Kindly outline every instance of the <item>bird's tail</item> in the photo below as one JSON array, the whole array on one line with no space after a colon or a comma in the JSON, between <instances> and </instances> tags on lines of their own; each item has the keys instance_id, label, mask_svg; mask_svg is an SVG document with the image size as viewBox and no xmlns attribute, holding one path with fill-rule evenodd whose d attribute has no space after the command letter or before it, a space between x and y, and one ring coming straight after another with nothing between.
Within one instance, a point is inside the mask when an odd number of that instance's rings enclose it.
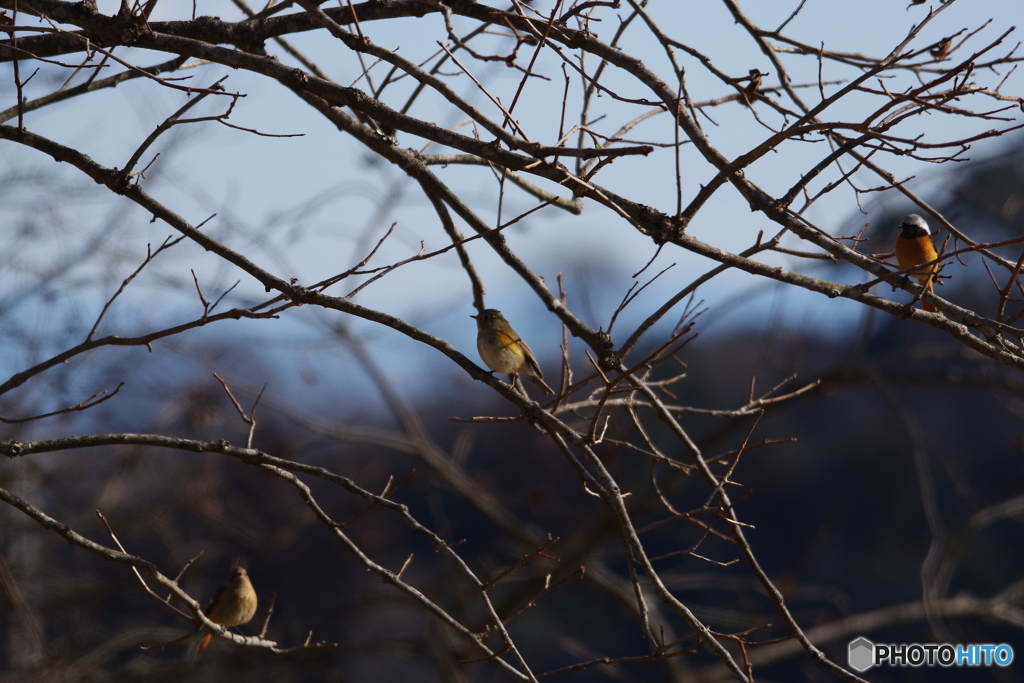
<instances>
[{"instance_id":1,"label":"bird's tail","mask_svg":"<svg viewBox=\"0 0 1024 683\"><path fill-rule=\"evenodd\" d=\"M550 395L555 393L544 381L543 379L533 374L525 374L524 372L524 376L530 381L543 390L546 394Z\"/></svg>"},{"instance_id":2,"label":"bird's tail","mask_svg":"<svg viewBox=\"0 0 1024 683\"><path fill-rule=\"evenodd\" d=\"M202 639L199 644L197 648L197 654L203 653L210 643L212 638L212 632L207 632Z\"/></svg>"},{"instance_id":3,"label":"bird's tail","mask_svg":"<svg viewBox=\"0 0 1024 683\"><path fill-rule=\"evenodd\" d=\"M938 310L935 306L926 300L922 300L922 308L927 312L937 312ZM926 281L921 283L928 293L934 293L933 281L930 277Z\"/></svg>"},{"instance_id":4,"label":"bird's tail","mask_svg":"<svg viewBox=\"0 0 1024 683\"><path fill-rule=\"evenodd\" d=\"M940 310L934 306L936 305L922 299L921 303L921 307L928 311L930 313L934 313ZM935 287L932 283L932 279L930 278L921 284L929 294L935 294Z\"/></svg>"}]
</instances>

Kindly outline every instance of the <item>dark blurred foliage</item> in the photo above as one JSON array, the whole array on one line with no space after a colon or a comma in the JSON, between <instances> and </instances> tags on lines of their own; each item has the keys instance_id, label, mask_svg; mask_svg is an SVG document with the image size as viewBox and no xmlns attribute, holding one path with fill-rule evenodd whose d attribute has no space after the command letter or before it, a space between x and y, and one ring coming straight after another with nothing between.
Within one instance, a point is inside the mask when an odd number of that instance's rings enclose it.
<instances>
[{"instance_id":1,"label":"dark blurred foliage","mask_svg":"<svg viewBox=\"0 0 1024 683\"><path fill-rule=\"evenodd\" d=\"M820 378L820 387L753 417L684 416L683 421L708 458L748 445L731 475L732 495L763 568L782 590L798 621L807 629L921 600L929 553L948 581L937 595L990 597L1024 579L1023 512L995 508L1024 494L1024 376L973 354L927 326L865 311L859 327L838 341L801 328L733 329L693 340L679 355L689 374L672 387L677 405L728 410L745 404L753 377L760 393L795 375L784 391ZM129 569L73 548L11 508L0 509L0 677L4 681L487 681L507 678L417 604L367 571L319 524L290 486L256 468L221 456L127 447L19 458L0 469L0 483L100 544L111 542L94 511L101 510L128 551L151 560L170 576L202 552L181 582L202 603L237 563L247 567L262 601L259 615L241 631L251 635L275 596L268 637L287 647L312 639L338 643L335 649L276 656L217 640L202 658L194 654L194 639L161 650L138 649L176 639L191 629L146 595ZM450 418L508 414L508 406L481 385L438 393L413 408L435 444L503 509L489 514L453 486L450 476L411 453L386 446L386 435L402 437L399 422L382 414L351 419L361 430L379 429L380 443L341 434L348 425L317 417L309 396L261 409L254 446L274 455L329 468L374 492L397 483L392 497L453 545L482 580L494 578L534 551L547 534L558 540L499 583L490 594L517 641L537 673L591 658L644 655L616 522L600 500L582 490L575 471L552 445L524 423L468 424ZM702 620L720 633L752 630L751 641L783 637L785 628L732 542L682 519L643 533L665 581ZM323 482L306 479L322 506L374 560L396 572L409 560L402 577L479 631L487 622L462 574L400 519ZM86 418L91 432L133 430L244 443L246 430L220 386L172 359L153 401L107 403ZM619 442L638 442L635 426L616 413L599 451L626 491L637 528L666 519L665 499L678 511L698 510L709 501L709 489L697 477L659 466ZM993 241L1024 233L1020 153L972 165L942 211ZM822 644L830 658L845 664L847 641L862 634L877 642L1007 642L1024 657L1024 631L977 617L884 620L885 627ZM686 657L587 669L558 680L711 680L719 662L700 649ZM874 681L1024 681L1019 665L1010 669L872 669ZM967 256L939 294L970 308L992 298L988 275ZM759 681L822 680L822 673L803 656L782 658L754 669ZM273 373L274 353L258 353L228 339L211 354L232 350L231 363L257 378ZM870 251L883 252L900 211L874 222ZM653 442L684 462L686 456L652 418L643 423ZM654 624L668 636L688 628L659 611ZM110 384L131 375L130 363L110 369ZM736 461L732 455L714 464L719 474Z\"/></svg>"}]
</instances>

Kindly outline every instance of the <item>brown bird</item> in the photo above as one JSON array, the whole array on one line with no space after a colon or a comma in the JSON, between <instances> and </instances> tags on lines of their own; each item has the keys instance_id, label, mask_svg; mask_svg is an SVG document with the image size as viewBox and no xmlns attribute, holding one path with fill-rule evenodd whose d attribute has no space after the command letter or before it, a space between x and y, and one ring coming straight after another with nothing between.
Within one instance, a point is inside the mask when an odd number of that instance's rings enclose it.
<instances>
[{"instance_id":1,"label":"brown bird","mask_svg":"<svg viewBox=\"0 0 1024 683\"><path fill-rule=\"evenodd\" d=\"M212 622L229 627L245 624L253 618L257 608L257 596L245 569L240 567L236 567L227 581L216 589L204 613ZM212 632L207 632L197 647L197 653L202 653L208 646L212 638Z\"/></svg>"},{"instance_id":2,"label":"brown bird","mask_svg":"<svg viewBox=\"0 0 1024 683\"><path fill-rule=\"evenodd\" d=\"M927 292L933 293L933 282L939 270L937 263L915 270L908 270L919 265L935 261L938 257L928 226L922 217L916 214L910 214L904 218L901 224L901 234L896 238L895 251L900 270L907 270ZM938 310L935 306L927 301L922 301L922 307L925 311L934 312Z\"/></svg>"},{"instance_id":3,"label":"brown bird","mask_svg":"<svg viewBox=\"0 0 1024 683\"><path fill-rule=\"evenodd\" d=\"M492 371L511 375L520 374L542 389L547 394L554 394L553 390L544 382L542 372L538 362L531 350L510 325L501 312L495 309L486 309L477 316L470 316L477 321L478 332L477 345L480 356Z\"/></svg>"}]
</instances>

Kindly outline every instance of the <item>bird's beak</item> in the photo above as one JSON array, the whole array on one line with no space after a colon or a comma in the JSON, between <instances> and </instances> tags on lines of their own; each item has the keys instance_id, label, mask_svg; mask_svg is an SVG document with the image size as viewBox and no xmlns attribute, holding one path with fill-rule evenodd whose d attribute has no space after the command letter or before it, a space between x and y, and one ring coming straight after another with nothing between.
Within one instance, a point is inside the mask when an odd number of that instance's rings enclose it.
<instances>
[{"instance_id":1,"label":"bird's beak","mask_svg":"<svg viewBox=\"0 0 1024 683\"><path fill-rule=\"evenodd\" d=\"M472 319L476 319L480 316L476 315L472 315L468 317L471 317Z\"/></svg>"}]
</instances>

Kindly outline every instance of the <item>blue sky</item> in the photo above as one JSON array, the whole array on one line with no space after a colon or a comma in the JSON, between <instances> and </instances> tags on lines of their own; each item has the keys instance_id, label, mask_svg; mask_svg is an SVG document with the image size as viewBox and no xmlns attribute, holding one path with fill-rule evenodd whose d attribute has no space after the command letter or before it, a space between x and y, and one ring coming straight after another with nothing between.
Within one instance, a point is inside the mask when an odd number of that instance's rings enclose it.
<instances>
[{"instance_id":1,"label":"blue sky","mask_svg":"<svg viewBox=\"0 0 1024 683\"><path fill-rule=\"evenodd\" d=\"M143 164L160 151L143 184L147 191L195 224L217 213L204 229L278 275L312 283L357 263L394 221L396 230L373 263L379 266L448 244L425 197L399 173L378 162L277 83L212 64L188 70L195 85L206 86L227 75L226 89L245 93L230 119L235 125L303 137L262 137L209 122L180 127L153 147ZM41 226L46 239L18 243L19 267L0 276L4 290L13 292L41 267L58 273L47 285L54 295L27 327L41 334L89 326L110 293L171 230L83 179L72 169L55 167L34 151L4 143L0 170L9 181L38 172L65 189L47 193L52 205L23 193L1 210L5 223ZM610 211L589 201L581 217L546 208L505 232L512 246L553 287L562 273L572 306L582 309L591 325L604 325L638 270L654 255L655 246ZM185 94L138 80L27 115L28 128L80 149L105 165L121 167L152 128L186 101ZM240 279L235 294L248 301L264 297L263 288L247 276L183 242L146 269L111 313L109 333L195 316L199 309L190 271L194 270L209 300ZM466 277L452 253L432 261L407 265L361 293L359 303L399 315L453 342L474 360L471 295ZM884 0L810 0L785 33L808 44L878 56L886 55L938 2L915 6ZM835 333L861 314L859 305L778 289L734 271L701 289L714 325L761 325L777 314L811 325L826 316ZM709 56L725 73L741 77L754 67L769 74L765 84L775 85L774 68L720 3L653 0L649 10L666 32ZM542 357L555 360L562 333L529 289L478 241L469 249L486 283L488 305L505 310ZM595 179L618 193L671 213L677 204L673 151L661 149L650 156L619 159ZM993 20L954 59L988 43L1024 17L1019 0L960 0L943 11L912 47L922 47L946 35ZM724 248L740 250L774 226L726 187L711 200L690 227L691 233ZM515 115L533 139L550 144L557 139L563 84L560 64L543 56L534 69L551 80L530 79ZM439 14L417 19L364 23L362 30L373 41L417 62L436 52L446 34ZM749 168L748 175L770 192L781 193L828 151L826 144L791 141ZM749 150L771 134L742 107L731 104L709 109L702 123L715 146L731 157ZM713 264L672 247L659 254L648 275L675 264L628 312L620 332ZM410 382L452 373L447 361L371 324L358 325ZM358 60L321 30L289 38L339 83L366 88ZM499 184L487 168L434 169L492 224L497 220ZM862 221L852 192L841 187L810 208L807 218L833 233ZM461 60L492 93L509 103L522 76L501 64ZM888 156L882 163L900 177L915 175L926 197L942 191L944 167ZM621 43L667 81L671 78L664 53L637 21ZM291 348L301 339L313 355L324 351L306 332L334 322L329 317L297 326L284 322L258 326L272 341ZM694 60L682 56L690 96L698 102L730 93ZM779 25L798 2L741 2L750 19L768 29ZM714 174L689 146L680 153L685 199ZM437 96L423 97L410 113L454 127L467 119ZM602 98L594 106L608 116L592 126L606 135L643 110ZM659 114L628 133L631 140L671 140L671 121ZM825 120L856 120L877 103L857 96L824 113ZM785 57L794 84L813 84L819 76L814 57ZM936 140L949 133L950 120L928 115L911 120L910 129ZM629 75L612 72L605 82L628 96L649 96ZM493 115L495 110L465 76L452 79L471 102ZM200 3L196 11L230 20L241 16L230 2ZM503 208L504 219L534 206L534 201L510 189ZM29 86L29 96L49 90L67 73L44 72ZM186 3L161 2L153 20L184 18ZM385 90L384 101L399 109L412 85L406 81ZM856 73L825 62L823 80L848 80ZM166 57L134 50L117 53L142 64L157 63ZM602 38L610 35L622 10L591 26ZM217 114L225 104L210 97L189 115ZM885 81L893 92L913 84L911 75ZM978 158L997 151L999 143L981 143L971 153ZM1003 86L1006 93L1024 92L1019 73ZM892 192L876 195L877 206L900 204ZM424 142L400 133L399 145L420 148ZM387 73L384 64L370 69L375 84ZM858 175L861 186L880 186L879 179ZM114 13L119 3L99 2L100 12ZM4 108L13 102L13 88L3 86ZM820 96L813 86L800 92L812 103ZM579 83L573 81L569 108L578 101ZM1001 78L984 72L977 79L994 85ZM997 52L1004 53L1017 42L1014 32ZM290 320L312 320L312 312L297 311ZM87 284L97 273L104 284L99 291ZM792 257L776 256L770 262L793 266ZM267 47L286 62L291 60L272 42ZM782 121L759 109L769 126ZM508 49L491 40L494 53ZM533 3L543 12L554 3ZM964 137L980 127L965 126ZM456 20L456 30L472 24Z\"/></svg>"}]
</instances>

